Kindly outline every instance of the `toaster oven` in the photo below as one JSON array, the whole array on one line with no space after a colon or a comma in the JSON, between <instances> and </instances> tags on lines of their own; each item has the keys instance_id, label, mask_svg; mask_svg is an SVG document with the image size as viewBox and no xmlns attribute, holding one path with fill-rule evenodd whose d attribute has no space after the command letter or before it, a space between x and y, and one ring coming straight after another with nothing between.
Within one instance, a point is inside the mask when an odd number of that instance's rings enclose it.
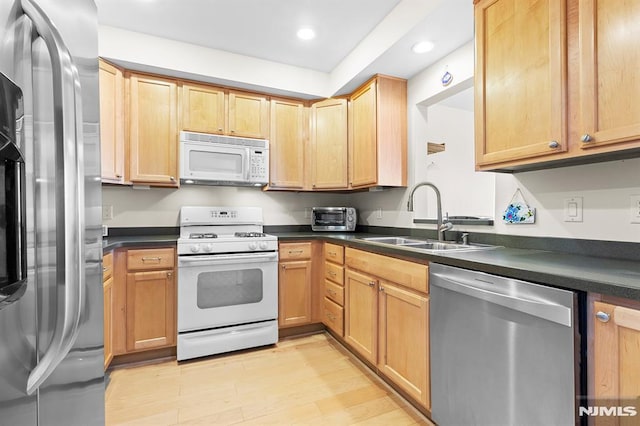
<instances>
[{"instance_id":1,"label":"toaster oven","mask_svg":"<svg viewBox=\"0 0 640 426\"><path fill-rule=\"evenodd\" d=\"M357 219L357 213L355 208L351 207L314 207L312 210L311 225L313 231L355 231Z\"/></svg>"}]
</instances>

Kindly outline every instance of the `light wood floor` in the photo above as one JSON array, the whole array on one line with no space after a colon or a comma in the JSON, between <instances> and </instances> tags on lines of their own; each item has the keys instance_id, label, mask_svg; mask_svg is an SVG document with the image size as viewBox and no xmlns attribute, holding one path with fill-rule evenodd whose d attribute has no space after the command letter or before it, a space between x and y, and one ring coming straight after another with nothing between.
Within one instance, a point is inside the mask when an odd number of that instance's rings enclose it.
<instances>
[{"instance_id":1,"label":"light wood floor","mask_svg":"<svg viewBox=\"0 0 640 426\"><path fill-rule=\"evenodd\" d=\"M410 406L357 361L331 337L324 333L299 338L283 340L273 347L185 362L170 361L157 364L113 370L106 394L106 425L221 425L225 424L332 425L368 424L373 425L432 425L427 419Z\"/></svg>"}]
</instances>

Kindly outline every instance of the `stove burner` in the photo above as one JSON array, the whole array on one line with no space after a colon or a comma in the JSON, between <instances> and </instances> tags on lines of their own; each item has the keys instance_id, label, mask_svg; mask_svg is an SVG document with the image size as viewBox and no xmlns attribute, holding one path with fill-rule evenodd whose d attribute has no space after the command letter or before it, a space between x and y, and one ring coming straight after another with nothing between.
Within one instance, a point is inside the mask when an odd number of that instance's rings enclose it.
<instances>
[{"instance_id":1,"label":"stove burner","mask_svg":"<svg viewBox=\"0 0 640 426\"><path fill-rule=\"evenodd\" d=\"M207 238L211 239L213 238L217 238L217 235L213 233L192 233L188 235L190 239L203 239Z\"/></svg>"},{"instance_id":2,"label":"stove burner","mask_svg":"<svg viewBox=\"0 0 640 426\"><path fill-rule=\"evenodd\" d=\"M261 232L235 232L234 237L247 238L264 237L267 235Z\"/></svg>"}]
</instances>

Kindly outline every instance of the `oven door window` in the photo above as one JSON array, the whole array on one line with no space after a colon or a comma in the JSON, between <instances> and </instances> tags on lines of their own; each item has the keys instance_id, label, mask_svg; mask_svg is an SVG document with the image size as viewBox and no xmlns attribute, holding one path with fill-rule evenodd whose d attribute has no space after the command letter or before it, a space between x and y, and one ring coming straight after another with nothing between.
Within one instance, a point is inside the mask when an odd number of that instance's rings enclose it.
<instances>
[{"instance_id":1,"label":"oven door window","mask_svg":"<svg viewBox=\"0 0 640 426\"><path fill-rule=\"evenodd\" d=\"M343 225L345 222L345 212L342 210L338 211L322 212L315 212L315 223L319 225Z\"/></svg>"},{"instance_id":2,"label":"oven door window","mask_svg":"<svg viewBox=\"0 0 640 426\"><path fill-rule=\"evenodd\" d=\"M263 297L263 273L261 269L245 269L241 270L236 270L212 272L203 272L197 275L197 306L201 309L206 309L230 306L234 306L258 303L262 301Z\"/></svg>"}]
</instances>

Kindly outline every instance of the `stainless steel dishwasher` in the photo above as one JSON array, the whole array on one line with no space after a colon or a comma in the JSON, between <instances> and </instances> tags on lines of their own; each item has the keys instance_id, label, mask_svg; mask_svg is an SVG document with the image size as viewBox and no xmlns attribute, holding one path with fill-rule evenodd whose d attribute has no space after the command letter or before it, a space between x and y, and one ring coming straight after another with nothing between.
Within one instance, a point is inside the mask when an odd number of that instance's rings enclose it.
<instances>
[{"instance_id":1,"label":"stainless steel dishwasher","mask_svg":"<svg viewBox=\"0 0 640 426\"><path fill-rule=\"evenodd\" d=\"M430 334L432 417L439 426L474 426L575 425L577 387L576 352L577 337L575 331L577 298L576 293L531 283L433 263L430 267Z\"/></svg>"}]
</instances>

